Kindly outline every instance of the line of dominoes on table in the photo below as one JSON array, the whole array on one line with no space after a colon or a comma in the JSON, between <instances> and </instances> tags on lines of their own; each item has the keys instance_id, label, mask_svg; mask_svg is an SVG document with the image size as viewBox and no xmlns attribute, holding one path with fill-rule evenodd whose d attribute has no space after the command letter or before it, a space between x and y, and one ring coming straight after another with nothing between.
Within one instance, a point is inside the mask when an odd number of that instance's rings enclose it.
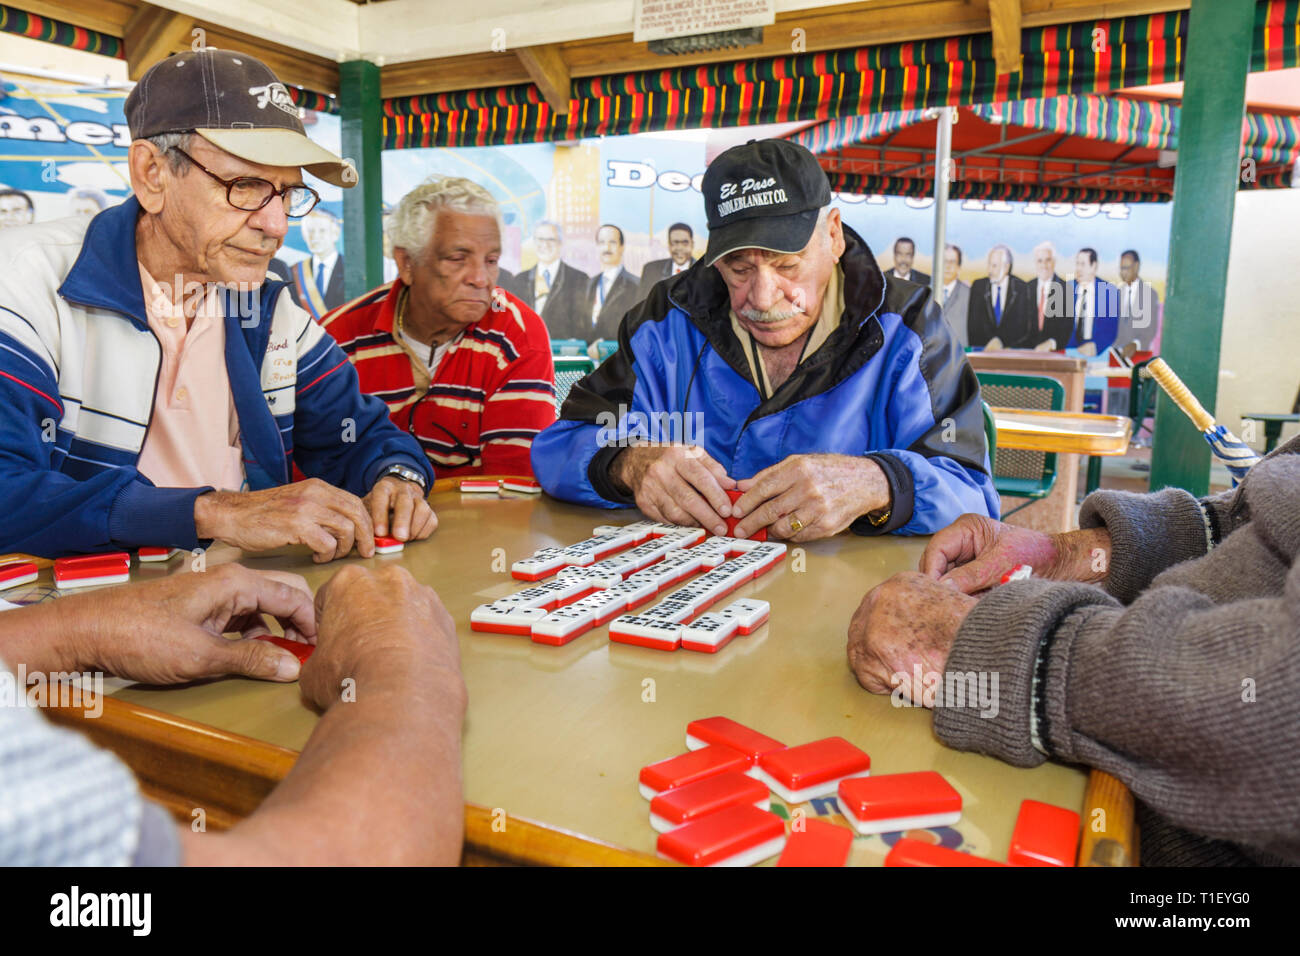
<instances>
[{"instance_id":1,"label":"line of dominoes on table","mask_svg":"<svg viewBox=\"0 0 1300 956\"><path fill-rule=\"evenodd\" d=\"M872 776L870 755L843 738L831 737L792 747L728 718L717 716L689 723L686 735L687 752L641 768L638 791L650 802L649 824L660 834L656 845L661 855L691 866L749 866L781 854L777 866L844 866L855 835L892 833L957 824L962 814L962 795L937 771L921 771ZM1073 866L1081 820L1076 812L1026 799L1019 810L1006 863L1024 866ZM1001 862L903 837L895 842L885 861L887 866L1004 866ZM806 818L787 835L784 820L769 810L773 791L790 807L821 797L834 796L849 828Z\"/></svg>"},{"instance_id":2,"label":"line of dominoes on table","mask_svg":"<svg viewBox=\"0 0 1300 956\"><path fill-rule=\"evenodd\" d=\"M511 576L534 585L473 609L470 626L474 631L531 636L532 641L560 647L592 629L609 624L610 641L668 651L680 648L714 654L738 635L749 635L767 622L770 612L769 602L742 598L710 610L733 591L775 567L786 556L785 544L757 540L709 536L701 529L641 521L626 526L597 526L590 538L562 548L544 548L512 565ZM636 611L659 595L676 587L688 578L695 578L652 607Z\"/></svg>"},{"instance_id":3,"label":"line of dominoes on table","mask_svg":"<svg viewBox=\"0 0 1300 956\"><path fill-rule=\"evenodd\" d=\"M61 590L125 583L130 579L131 553L122 551L64 557L54 560L52 573L55 587ZM37 563L20 560L0 563L0 591L35 582L39 573ZM191 553L179 548L142 546L137 549L136 560L141 566L149 564L164 564L179 556ZM375 536L375 553L380 554L396 553L403 550L405 544L394 537Z\"/></svg>"}]
</instances>

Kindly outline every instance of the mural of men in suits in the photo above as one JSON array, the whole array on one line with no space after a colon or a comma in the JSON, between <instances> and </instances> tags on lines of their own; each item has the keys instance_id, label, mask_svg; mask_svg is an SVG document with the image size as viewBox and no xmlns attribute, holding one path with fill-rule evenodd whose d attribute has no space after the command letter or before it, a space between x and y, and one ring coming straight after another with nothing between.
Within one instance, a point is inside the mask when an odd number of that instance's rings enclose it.
<instances>
[{"instance_id":1,"label":"mural of men in suits","mask_svg":"<svg viewBox=\"0 0 1300 956\"><path fill-rule=\"evenodd\" d=\"M1091 356L1103 353L1115 343L1118 330L1119 316L1118 291L1113 285L1097 277L1098 261L1096 250L1085 246L1077 253L1075 263L1075 278L1070 282L1069 297L1074 306L1075 330L1070 345L1078 349L1081 354Z\"/></svg>"},{"instance_id":2,"label":"mural of men in suits","mask_svg":"<svg viewBox=\"0 0 1300 956\"><path fill-rule=\"evenodd\" d=\"M34 205L30 196L24 191L12 188L0 189L0 228L30 224L34 222Z\"/></svg>"},{"instance_id":3,"label":"mural of men in suits","mask_svg":"<svg viewBox=\"0 0 1300 956\"><path fill-rule=\"evenodd\" d=\"M1154 351L1159 338L1162 306L1158 292L1147 282L1140 278L1140 256L1132 249L1122 252L1120 262L1120 273L1122 281L1118 288L1120 312L1116 344L1123 347L1135 342L1139 351Z\"/></svg>"},{"instance_id":4,"label":"mural of men in suits","mask_svg":"<svg viewBox=\"0 0 1300 956\"><path fill-rule=\"evenodd\" d=\"M915 253L915 243L911 238L903 236L896 239L893 248L893 263L892 273L895 277L916 283L923 286L928 286L931 281L931 276L912 269Z\"/></svg>"},{"instance_id":5,"label":"mural of men in suits","mask_svg":"<svg viewBox=\"0 0 1300 956\"><path fill-rule=\"evenodd\" d=\"M311 254L291 267L285 267L276 260L272 260L270 271L287 282L294 302L318 319L326 312L346 302L344 287L344 263L337 247L341 236L341 223L335 215L319 206L301 221L302 236Z\"/></svg>"},{"instance_id":6,"label":"mural of men in suits","mask_svg":"<svg viewBox=\"0 0 1300 956\"><path fill-rule=\"evenodd\" d=\"M587 289L587 305L590 322L585 335L575 336L590 341L616 338L619 325L624 314L637 303L638 280L622 266L625 245L622 230L613 224L602 224L597 231L596 240L602 270L591 277Z\"/></svg>"},{"instance_id":7,"label":"mural of men in suits","mask_svg":"<svg viewBox=\"0 0 1300 956\"><path fill-rule=\"evenodd\" d=\"M692 229L687 223L677 222L669 227L667 234L670 257L649 262L643 267L636 301L644 300L657 282L690 268L695 260L693 256L694 242Z\"/></svg>"},{"instance_id":8,"label":"mural of men in suits","mask_svg":"<svg viewBox=\"0 0 1300 956\"><path fill-rule=\"evenodd\" d=\"M590 316L586 298L588 279L586 274L562 261L563 234L559 224L549 220L538 220L533 231L533 241L538 263L514 277L506 288L542 317L552 339L571 338L587 339L590 335Z\"/></svg>"},{"instance_id":9,"label":"mural of men in suits","mask_svg":"<svg viewBox=\"0 0 1300 956\"><path fill-rule=\"evenodd\" d=\"M998 244L991 249L988 256L988 277L974 280L971 286L968 319L969 342L972 347L993 349L1006 348L1029 348L1031 339L1031 302L1027 286L1024 281L1010 274L1014 257L1008 245Z\"/></svg>"},{"instance_id":10,"label":"mural of men in suits","mask_svg":"<svg viewBox=\"0 0 1300 956\"><path fill-rule=\"evenodd\" d=\"M1074 329L1073 300L1068 294L1065 281L1056 273L1056 249L1050 241L1044 241L1035 247L1033 251L1036 277L1028 283L1029 296L1034 315L1029 345L1040 350L1062 350L1070 343Z\"/></svg>"},{"instance_id":11,"label":"mural of men in suits","mask_svg":"<svg viewBox=\"0 0 1300 956\"><path fill-rule=\"evenodd\" d=\"M959 272L962 261L962 252L959 246L949 244L945 246L943 260L943 314L956 338L963 347L969 346L968 335L968 317L970 298L970 286L959 279Z\"/></svg>"}]
</instances>

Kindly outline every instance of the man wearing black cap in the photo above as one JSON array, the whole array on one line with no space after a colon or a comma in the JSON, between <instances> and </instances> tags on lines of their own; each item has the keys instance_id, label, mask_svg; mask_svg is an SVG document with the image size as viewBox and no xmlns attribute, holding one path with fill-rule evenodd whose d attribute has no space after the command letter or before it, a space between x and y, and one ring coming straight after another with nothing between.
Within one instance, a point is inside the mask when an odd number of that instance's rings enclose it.
<instances>
[{"instance_id":1,"label":"man wearing black cap","mask_svg":"<svg viewBox=\"0 0 1300 956\"><path fill-rule=\"evenodd\" d=\"M345 189L357 181L355 168L308 139L287 90L264 64L244 54L207 48L167 58L144 74L125 104L133 141L127 158L134 197L91 218L56 221L0 235L0 405L0 499L14 504L0 533L0 550L55 555L160 545L191 549L215 539L252 551L305 543L321 562L357 551L370 557L376 533L405 540L426 537L437 525L424 497L432 472L416 442L391 423L381 400L360 394L354 369L332 339L267 274L292 220L308 214L320 197L302 181L302 169ZM290 485L294 466L314 480Z\"/></svg>"},{"instance_id":2,"label":"man wearing black cap","mask_svg":"<svg viewBox=\"0 0 1300 956\"><path fill-rule=\"evenodd\" d=\"M620 324L618 353L573 387L557 421L533 442L533 468L547 493L583 504L608 507L636 506L654 519L725 533L725 518L739 517L734 534L747 537L764 528L774 537L803 541L828 536L847 528L863 534L934 532L963 513L997 515L998 501L988 471L978 384L926 289L882 274L868 245L841 221L825 175L809 151L782 139L735 146L714 160L702 182L710 234L704 264L659 284ZM733 506L725 492L733 488L744 493Z\"/></svg>"}]
</instances>

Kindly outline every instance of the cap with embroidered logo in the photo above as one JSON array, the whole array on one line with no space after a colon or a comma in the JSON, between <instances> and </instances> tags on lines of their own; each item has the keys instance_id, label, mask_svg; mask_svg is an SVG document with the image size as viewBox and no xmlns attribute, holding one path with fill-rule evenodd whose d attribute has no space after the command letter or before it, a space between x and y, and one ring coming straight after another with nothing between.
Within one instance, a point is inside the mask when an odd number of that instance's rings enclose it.
<instances>
[{"instance_id":1,"label":"cap with embroidered logo","mask_svg":"<svg viewBox=\"0 0 1300 956\"><path fill-rule=\"evenodd\" d=\"M354 166L310 139L287 89L264 63L247 54L208 47L173 55L149 68L128 97L124 108L132 139L147 138L166 133L193 132L232 155L256 164L283 167L300 167L331 184L348 189L359 180Z\"/></svg>"},{"instance_id":2,"label":"cap with embroidered logo","mask_svg":"<svg viewBox=\"0 0 1300 956\"><path fill-rule=\"evenodd\" d=\"M714 159L704 174L702 186L710 235L704 261L710 265L726 254L740 249L755 248L784 253L800 252L810 241L821 209L831 202L831 189L825 173L810 150L784 139L755 140L730 148Z\"/></svg>"}]
</instances>

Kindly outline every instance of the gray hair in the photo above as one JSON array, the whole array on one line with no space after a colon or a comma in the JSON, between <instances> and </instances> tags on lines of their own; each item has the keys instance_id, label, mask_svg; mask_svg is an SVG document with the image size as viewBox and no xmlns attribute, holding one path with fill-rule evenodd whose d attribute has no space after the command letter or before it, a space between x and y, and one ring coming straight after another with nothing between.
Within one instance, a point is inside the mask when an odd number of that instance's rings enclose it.
<instances>
[{"instance_id":1,"label":"gray hair","mask_svg":"<svg viewBox=\"0 0 1300 956\"><path fill-rule=\"evenodd\" d=\"M1059 258L1053 243L1049 240L1040 243L1034 247L1033 252L1036 256L1040 252L1045 251L1050 253L1053 259Z\"/></svg>"},{"instance_id":2,"label":"gray hair","mask_svg":"<svg viewBox=\"0 0 1300 956\"><path fill-rule=\"evenodd\" d=\"M559 223L548 219L541 219L536 222L533 228L533 236L535 237L538 230L544 226L550 226L555 230L558 242L563 242L563 231Z\"/></svg>"},{"instance_id":3,"label":"gray hair","mask_svg":"<svg viewBox=\"0 0 1300 956\"><path fill-rule=\"evenodd\" d=\"M158 134L147 138L147 141L154 145L159 151L167 157L171 171L178 174L189 167L189 160L183 155L174 150L177 148L188 151L191 145L194 133L188 132L173 132Z\"/></svg>"},{"instance_id":4,"label":"gray hair","mask_svg":"<svg viewBox=\"0 0 1300 956\"><path fill-rule=\"evenodd\" d=\"M393 212L390 233L392 248L404 248L414 259L422 258L433 237L433 227L438 211L444 209L468 214L492 216L496 220L498 229L502 230L502 219L498 203L486 189L468 179L448 176L430 178L402 197Z\"/></svg>"},{"instance_id":5,"label":"gray hair","mask_svg":"<svg viewBox=\"0 0 1300 956\"><path fill-rule=\"evenodd\" d=\"M1012 251L1009 246L1002 244L998 244L989 249L989 258L991 258L993 253L999 250L1004 251L1006 255L1008 272L1010 272L1014 264L1014 259Z\"/></svg>"}]
</instances>

